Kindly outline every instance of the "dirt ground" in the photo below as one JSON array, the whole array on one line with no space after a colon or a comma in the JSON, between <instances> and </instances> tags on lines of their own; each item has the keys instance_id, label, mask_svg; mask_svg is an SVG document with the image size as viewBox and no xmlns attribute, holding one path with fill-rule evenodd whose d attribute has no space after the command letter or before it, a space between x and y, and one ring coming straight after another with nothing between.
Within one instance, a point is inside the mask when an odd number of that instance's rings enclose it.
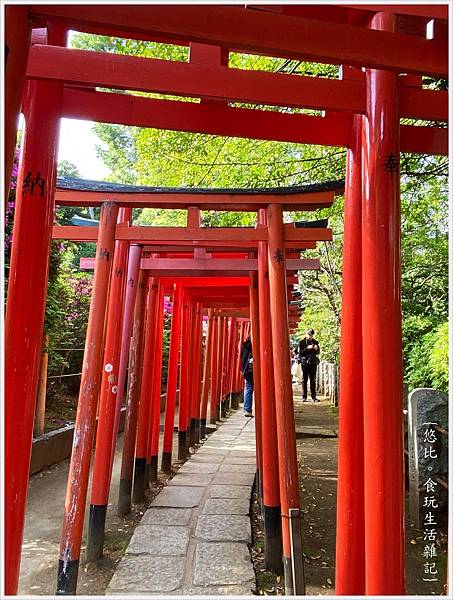
<instances>
[{"instance_id":1,"label":"dirt ground","mask_svg":"<svg viewBox=\"0 0 453 600\"><path fill-rule=\"evenodd\" d=\"M69 467L68 459L30 478L18 593L22 595L55 595L61 524L62 525L67 479ZM84 561L85 535L83 539L77 591L78 595L103 595L117 564L124 553L135 528L153 497L157 494L168 477L160 473L160 481L148 494L147 502L142 505L135 505L131 513L124 519L116 516L116 504L118 493L123 436L119 435L115 457L106 523L106 537L104 547L104 558L97 562L88 564ZM89 507L89 493L87 498L86 523Z\"/></svg>"}]
</instances>

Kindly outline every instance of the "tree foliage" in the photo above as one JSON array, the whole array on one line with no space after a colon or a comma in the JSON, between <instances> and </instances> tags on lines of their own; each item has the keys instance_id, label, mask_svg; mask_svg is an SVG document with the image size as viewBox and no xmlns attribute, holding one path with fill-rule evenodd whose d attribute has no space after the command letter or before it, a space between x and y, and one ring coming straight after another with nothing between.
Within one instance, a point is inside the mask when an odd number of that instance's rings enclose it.
<instances>
[{"instance_id":1,"label":"tree foliage","mask_svg":"<svg viewBox=\"0 0 453 600\"><path fill-rule=\"evenodd\" d=\"M288 143L255 140L97 124L95 130L101 141L97 151L110 170L109 180L147 185L186 187L281 187L344 178L346 153L344 149ZM446 336L448 269L447 189L448 161L442 157L401 154L401 200L403 345L405 364L405 376L410 385L446 386ZM285 214L285 220L328 218L334 233L334 242L319 243L316 251L306 251L304 256L319 256L322 266L319 272L304 272L300 275L304 312L299 331L300 336L308 326L315 328L322 350L322 358L337 362L341 321L341 297L343 218L343 198L337 198L332 208L308 213ZM188 61L188 48L155 43L80 34L72 40L75 47L180 61ZM229 67L328 77L337 77L337 67L288 60L231 53ZM185 225L185 211L164 211L146 209L134 212L134 221L142 224ZM203 225L254 225L255 214L202 212ZM250 109L256 108L289 112L313 112L280 107L257 107L242 105ZM435 351L431 351L432 339L436 336ZM165 97L159 94L138 94L153 97ZM425 357L433 355L433 367ZM179 97L179 101L198 101ZM430 85L445 85L434 81Z\"/></svg>"}]
</instances>

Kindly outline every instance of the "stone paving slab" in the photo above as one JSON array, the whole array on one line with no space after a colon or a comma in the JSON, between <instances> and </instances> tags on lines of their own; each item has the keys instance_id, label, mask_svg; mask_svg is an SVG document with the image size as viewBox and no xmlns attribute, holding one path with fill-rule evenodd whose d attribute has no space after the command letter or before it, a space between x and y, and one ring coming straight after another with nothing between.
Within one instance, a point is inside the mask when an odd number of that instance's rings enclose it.
<instances>
[{"instance_id":1,"label":"stone paving slab","mask_svg":"<svg viewBox=\"0 0 453 600\"><path fill-rule=\"evenodd\" d=\"M158 525L139 525L135 530L126 552L128 554L147 554L157 556L185 556L189 542L190 534L190 529L185 527Z\"/></svg>"},{"instance_id":2,"label":"stone paving slab","mask_svg":"<svg viewBox=\"0 0 453 600\"><path fill-rule=\"evenodd\" d=\"M141 520L140 525L161 525L184 526L188 524L192 514L192 510L189 508L165 508L163 507L155 508L150 507L145 513Z\"/></svg>"},{"instance_id":3,"label":"stone paving slab","mask_svg":"<svg viewBox=\"0 0 453 600\"><path fill-rule=\"evenodd\" d=\"M210 498L206 500L201 514L222 515L248 515L250 511L250 499L246 497L242 498Z\"/></svg>"},{"instance_id":4,"label":"stone paving slab","mask_svg":"<svg viewBox=\"0 0 453 600\"><path fill-rule=\"evenodd\" d=\"M192 586L187 588L183 588L181 595L204 596L204 595L213 596L221 595L234 596L253 595L253 588L256 586L253 580L249 584L237 585L228 585L206 586Z\"/></svg>"},{"instance_id":5,"label":"stone paving slab","mask_svg":"<svg viewBox=\"0 0 453 600\"><path fill-rule=\"evenodd\" d=\"M234 454L230 456L226 456L223 461L222 461L224 465L229 464L250 464L254 465L256 470L256 459L255 455L242 456L235 456Z\"/></svg>"},{"instance_id":6,"label":"stone paving slab","mask_svg":"<svg viewBox=\"0 0 453 600\"><path fill-rule=\"evenodd\" d=\"M220 466L219 472L224 473L256 473L256 464L240 464L225 463Z\"/></svg>"},{"instance_id":7,"label":"stone paving slab","mask_svg":"<svg viewBox=\"0 0 453 600\"><path fill-rule=\"evenodd\" d=\"M203 453L203 454L199 451L189 459L192 464L197 463L202 463L219 464L227 460L227 458L225 458L225 454L211 454Z\"/></svg>"},{"instance_id":8,"label":"stone paving slab","mask_svg":"<svg viewBox=\"0 0 453 600\"><path fill-rule=\"evenodd\" d=\"M252 595L255 588L255 575L248 548L251 538L250 501L256 468L254 419L247 419L238 411L218 424L218 429L200 446L154 499L135 531L125 555L121 560L107 590L106 595L136 596L233 596Z\"/></svg>"},{"instance_id":9,"label":"stone paving slab","mask_svg":"<svg viewBox=\"0 0 453 600\"><path fill-rule=\"evenodd\" d=\"M107 594L114 593L130 594L152 592L169 592L177 589L182 583L183 579L185 562L182 557L177 560L173 557L130 556L126 555L120 562L110 582L107 592Z\"/></svg>"},{"instance_id":10,"label":"stone paving slab","mask_svg":"<svg viewBox=\"0 0 453 600\"><path fill-rule=\"evenodd\" d=\"M204 540L213 542L222 541L244 541L250 544L251 540L251 533L250 518L242 515L232 515L199 515L195 533L196 537Z\"/></svg>"},{"instance_id":11,"label":"stone paving slab","mask_svg":"<svg viewBox=\"0 0 453 600\"><path fill-rule=\"evenodd\" d=\"M229 448L225 450L218 447L214 445L215 446L208 447L204 445L196 452L196 456L215 455L219 455L223 456L227 455L230 451L230 448Z\"/></svg>"},{"instance_id":12,"label":"stone paving slab","mask_svg":"<svg viewBox=\"0 0 453 600\"><path fill-rule=\"evenodd\" d=\"M255 448L251 446L251 448L244 450L246 449L239 449L231 450L226 454L230 457L241 458L248 458L252 457L255 458L256 456Z\"/></svg>"},{"instance_id":13,"label":"stone paving slab","mask_svg":"<svg viewBox=\"0 0 453 600\"><path fill-rule=\"evenodd\" d=\"M215 476L213 480L213 484L244 485L252 486L255 475L254 473L250 473L228 472L226 473L222 472L218 472Z\"/></svg>"},{"instance_id":14,"label":"stone paving slab","mask_svg":"<svg viewBox=\"0 0 453 600\"><path fill-rule=\"evenodd\" d=\"M203 488L199 487L177 486L166 486L156 497L153 502L153 507L161 506L166 507L173 507L177 508L192 507L198 506L203 496L204 492Z\"/></svg>"},{"instance_id":15,"label":"stone paving slab","mask_svg":"<svg viewBox=\"0 0 453 600\"><path fill-rule=\"evenodd\" d=\"M205 473L177 473L174 478L169 481L168 484L169 487L184 486L207 486L212 480L214 476L213 474Z\"/></svg>"},{"instance_id":16,"label":"stone paving slab","mask_svg":"<svg viewBox=\"0 0 453 600\"><path fill-rule=\"evenodd\" d=\"M191 460L186 463L179 469L178 474L189 473L196 473L200 474L201 473L212 474L216 472L219 468L219 463L206 462L198 463Z\"/></svg>"},{"instance_id":17,"label":"stone paving slab","mask_svg":"<svg viewBox=\"0 0 453 600\"><path fill-rule=\"evenodd\" d=\"M199 542L196 549L195 558L194 577L192 582L196 585L236 585L240 583L254 582L255 576L247 546L236 542Z\"/></svg>"},{"instance_id":18,"label":"stone paving slab","mask_svg":"<svg viewBox=\"0 0 453 600\"><path fill-rule=\"evenodd\" d=\"M250 491L250 486L240 485L222 485L212 484L209 489L209 494L211 498L245 498L250 499L251 494Z\"/></svg>"}]
</instances>

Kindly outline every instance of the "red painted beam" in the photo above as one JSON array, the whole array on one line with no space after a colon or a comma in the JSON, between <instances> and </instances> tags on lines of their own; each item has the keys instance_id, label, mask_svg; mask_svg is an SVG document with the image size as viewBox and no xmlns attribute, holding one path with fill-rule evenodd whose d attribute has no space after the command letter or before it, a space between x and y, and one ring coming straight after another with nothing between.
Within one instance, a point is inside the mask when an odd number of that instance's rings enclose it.
<instances>
[{"instance_id":1,"label":"red painted beam","mask_svg":"<svg viewBox=\"0 0 453 600\"><path fill-rule=\"evenodd\" d=\"M66 84L150 92L189 97L205 97L233 101L269 105L364 113L366 102L364 77L359 80L343 80L217 67L100 52L37 45L30 49L27 71L27 77L31 78L56 80ZM409 88L401 84L400 93L401 117L448 121L448 92Z\"/></svg>"},{"instance_id":2,"label":"red painted beam","mask_svg":"<svg viewBox=\"0 0 453 600\"><path fill-rule=\"evenodd\" d=\"M323 117L219 106L215 105L152 99L124 94L93 92L69 88L64 88L62 116L68 118L152 128L246 138L340 147L348 147L352 128L350 116L327 116ZM429 154L436 153L445 154L443 145L433 147L425 138L419 127L413 127L412 135L419 142L406 144L404 135L401 140L401 150L415 152ZM443 129L431 127L433 136L444 136ZM256 206L245 205L241 210L256 210ZM61 191L56 195L61 204ZM232 206L223 210L235 210Z\"/></svg>"},{"instance_id":3,"label":"red painted beam","mask_svg":"<svg viewBox=\"0 0 453 600\"><path fill-rule=\"evenodd\" d=\"M83 31L84 24L138 33L150 34L184 40L214 45L273 56L334 64L343 64L446 77L448 73L447 45L431 40L343 24L326 22L300 17L296 18L257 11L250 11L238 6L183 6L134 5L134 11L122 5L109 5L108 12L103 5L86 5L82 12L78 6L68 5L31 5L31 13L39 18L51 18L64 19L72 29Z\"/></svg>"},{"instance_id":4,"label":"red painted beam","mask_svg":"<svg viewBox=\"0 0 453 600\"><path fill-rule=\"evenodd\" d=\"M400 143L402 151L415 153L437 155L448 155L448 129L435 127L421 126L412 126L402 125L400 128Z\"/></svg>"},{"instance_id":5,"label":"red painted beam","mask_svg":"<svg viewBox=\"0 0 453 600\"><path fill-rule=\"evenodd\" d=\"M113 197L119 206L185 209L192 206L197 206L204 210L225 210L256 211L262 206L266 206L271 202L277 202L283 204L285 210L300 210L309 211L330 207L334 200L335 195L341 193L342 189L339 186L338 190L295 193L259 194L239 193L218 193L212 192L208 194L184 192L121 192L85 191L62 189L57 189L55 196L56 204L67 206L95 206L100 205L108 198Z\"/></svg>"},{"instance_id":6,"label":"red painted beam","mask_svg":"<svg viewBox=\"0 0 453 600\"><path fill-rule=\"evenodd\" d=\"M176 242L168 246L158 244L148 245L144 245L143 252L154 252L158 253L167 252L193 251L193 246L184 245L186 242ZM232 251L232 246L228 246L218 241L203 245L203 249L208 253L216 253L220 255L222 253L228 253ZM287 251L295 250L299 252L305 249L316 249L316 241L311 241L298 242L295 244L298 248L293 248L294 242L288 241L284 243ZM241 242L235 242L234 247L239 250L246 252L251 252L256 251L256 244L254 247L253 243ZM153 242L147 242L147 244L151 244Z\"/></svg>"},{"instance_id":7,"label":"red painted beam","mask_svg":"<svg viewBox=\"0 0 453 600\"><path fill-rule=\"evenodd\" d=\"M63 104L62 115L67 118L179 131L269 140L316 144L328 146L347 146L350 130L350 120L349 116L339 117L322 117L238 108L232 108L211 104L158 100L126 94L91 92L78 89L66 88L63 95Z\"/></svg>"},{"instance_id":8,"label":"red painted beam","mask_svg":"<svg viewBox=\"0 0 453 600\"><path fill-rule=\"evenodd\" d=\"M364 82L359 83L332 79L237 69L124 55L37 45L30 49L27 71L27 78L56 80L69 85L131 90L198 98L206 97L239 102L247 102L268 105L338 110L350 110L354 112L365 112L365 89Z\"/></svg>"},{"instance_id":9,"label":"red painted beam","mask_svg":"<svg viewBox=\"0 0 453 600\"><path fill-rule=\"evenodd\" d=\"M252 271L257 270L257 259L241 259L237 260L219 259L177 259L147 258L141 260L141 268L152 272L157 275L162 271L175 271L179 272L200 271L200 272L216 270L217 271L228 271L232 272L239 271ZM320 267L319 259L286 259L287 270L318 270Z\"/></svg>"},{"instance_id":10,"label":"red painted beam","mask_svg":"<svg viewBox=\"0 0 453 600\"><path fill-rule=\"evenodd\" d=\"M267 229L233 227L217 228L154 227L148 226L128 226L118 225L116 229L116 240L126 240L137 243L147 243L154 241L174 243L179 240L185 243L191 243L194 247L202 245L201 242L211 243L213 241L219 241L224 245L235 247L238 242L245 242L249 244L267 240ZM297 245L297 242L314 241L330 241L332 237L332 230L328 228L305 228L285 227L285 239L292 245ZM98 228L87 226L53 226L52 239L64 239L76 241L96 241L98 236Z\"/></svg>"},{"instance_id":11,"label":"red painted beam","mask_svg":"<svg viewBox=\"0 0 453 600\"><path fill-rule=\"evenodd\" d=\"M408 5L398 4L391 5L387 4L363 4L359 5L353 4L349 5L337 5L349 9L374 12L389 12L402 15L406 15L419 16L440 19L448 19L448 4L414 4L416 3Z\"/></svg>"}]
</instances>

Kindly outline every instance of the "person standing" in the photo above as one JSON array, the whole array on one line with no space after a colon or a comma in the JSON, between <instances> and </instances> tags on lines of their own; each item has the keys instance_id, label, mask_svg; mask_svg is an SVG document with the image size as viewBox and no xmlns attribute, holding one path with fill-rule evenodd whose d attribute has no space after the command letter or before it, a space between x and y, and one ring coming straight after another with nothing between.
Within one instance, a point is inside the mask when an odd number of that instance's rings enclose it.
<instances>
[{"instance_id":1,"label":"person standing","mask_svg":"<svg viewBox=\"0 0 453 600\"><path fill-rule=\"evenodd\" d=\"M316 372L319 361L317 355L319 354L320 350L318 341L314 337L314 329L308 329L305 336L299 343L299 359L301 364L303 376L303 389L302 400L304 403L307 399L307 388L308 378L310 381L310 389L312 401L317 402L318 400L316 396Z\"/></svg>"},{"instance_id":2,"label":"person standing","mask_svg":"<svg viewBox=\"0 0 453 600\"><path fill-rule=\"evenodd\" d=\"M241 371L245 381L244 394L244 415L247 417L253 417L252 408L252 403L254 386L253 377L253 366L252 347L251 338L250 334L242 344L241 349Z\"/></svg>"}]
</instances>

